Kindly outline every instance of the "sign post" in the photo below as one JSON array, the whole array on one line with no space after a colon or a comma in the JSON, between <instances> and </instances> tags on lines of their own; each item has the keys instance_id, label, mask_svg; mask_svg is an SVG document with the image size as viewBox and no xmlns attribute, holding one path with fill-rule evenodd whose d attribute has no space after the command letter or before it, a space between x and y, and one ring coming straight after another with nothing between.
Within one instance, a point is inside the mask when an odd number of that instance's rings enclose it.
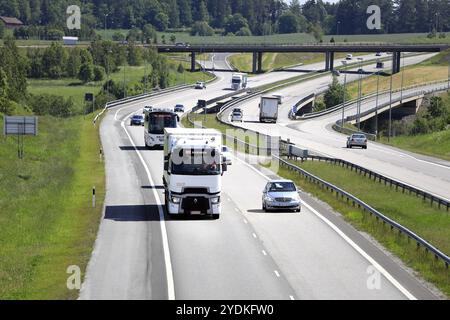
<instances>
[{"instance_id":1,"label":"sign post","mask_svg":"<svg viewBox=\"0 0 450 320\"><path fill-rule=\"evenodd\" d=\"M4 136L12 135L17 135L18 157L19 159L23 159L24 155L24 135L30 135L37 136L38 130L38 117L15 116L11 117L5 116L4 119Z\"/></svg>"}]
</instances>

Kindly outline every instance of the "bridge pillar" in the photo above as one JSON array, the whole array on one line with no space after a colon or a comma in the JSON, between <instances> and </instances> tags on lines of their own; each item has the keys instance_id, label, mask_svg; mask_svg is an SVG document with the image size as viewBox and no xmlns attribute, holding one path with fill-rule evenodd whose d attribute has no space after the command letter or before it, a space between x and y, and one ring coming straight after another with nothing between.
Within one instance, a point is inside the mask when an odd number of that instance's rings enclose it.
<instances>
[{"instance_id":1,"label":"bridge pillar","mask_svg":"<svg viewBox=\"0 0 450 320\"><path fill-rule=\"evenodd\" d=\"M330 52L326 52L325 55L325 71L330 71Z\"/></svg>"},{"instance_id":2,"label":"bridge pillar","mask_svg":"<svg viewBox=\"0 0 450 320\"><path fill-rule=\"evenodd\" d=\"M392 57L392 74L396 74L400 72L401 66L401 52L393 52Z\"/></svg>"},{"instance_id":3,"label":"bridge pillar","mask_svg":"<svg viewBox=\"0 0 450 320\"><path fill-rule=\"evenodd\" d=\"M333 71L334 69L334 52L330 52L329 55L329 62L330 70Z\"/></svg>"},{"instance_id":4,"label":"bridge pillar","mask_svg":"<svg viewBox=\"0 0 450 320\"><path fill-rule=\"evenodd\" d=\"M191 52L191 70L189 71L194 72L196 71L196 54L195 52Z\"/></svg>"},{"instance_id":5,"label":"bridge pillar","mask_svg":"<svg viewBox=\"0 0 450 320\"><path fill-rule=\"evenodd\" d=\"M252 67L252 73L257 73L257 64L258 56L258 52L253 52Z\"/></svg>"},{"instance_id":6,"label":"bridge pillar","mask_svg":"<svg viewBox=\"0 0 450 320\"><path fill-rule=\"evenodd\" d=\"M260 52L258 54L258 60L257 73L262 73L263 69L262 71L262 60L263 54L264 53Z\"/></svg>"}]
</instances>

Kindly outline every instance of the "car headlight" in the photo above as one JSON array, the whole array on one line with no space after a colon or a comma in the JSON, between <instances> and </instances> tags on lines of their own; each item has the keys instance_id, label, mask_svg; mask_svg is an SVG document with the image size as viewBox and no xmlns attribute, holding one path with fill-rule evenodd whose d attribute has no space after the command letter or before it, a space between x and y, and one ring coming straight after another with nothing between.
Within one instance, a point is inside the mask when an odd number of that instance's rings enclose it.
<instances>
[{"instance_id":1,"label":"car headlight","mask_svg":"<svg viewBox=\"0 0 450 320\"><path fill-rule=\"evenodd\" d=\"M181 198L176 196L171 196L171 202L175 204L179 204L181 202Z\"/></svg>"},{"instance_id":2,"label":"car headlight","mask_svg":"<svg viewBox=\"0 0 450 320\"><path fill-rule=\"evenodd\" d=\"M267 201L272 202L275 200L273 198L267 195L266 194L265 199Z\"/></svg>"},{"instance_id":3,"label":"car headlight","mask_svg":"<svg viewBox=\"0 0 450 320\"><path fill-rule=\"evenodd\" d=\"M213 197L215 198L211 198L211 203L214 204L219 204L220 202L220 197Z\"/></svg>"}]
</instances>

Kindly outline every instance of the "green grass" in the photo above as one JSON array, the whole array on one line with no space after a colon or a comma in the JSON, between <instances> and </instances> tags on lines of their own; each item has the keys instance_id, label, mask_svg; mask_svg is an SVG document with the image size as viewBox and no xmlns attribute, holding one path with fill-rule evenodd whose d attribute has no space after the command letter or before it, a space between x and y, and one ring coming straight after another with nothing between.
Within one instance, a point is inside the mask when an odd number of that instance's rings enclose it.
<instances>
[{"instance_id":1,"label":"green grass","mask_svg":"<svg viewBox=\"0 0 450 320\"><path fill-rule=\"evenodd\" d=\"M450 254L450 214L444 210L433 207L412 195L403 194L401 191L395 192L395 189L373 181L347 169L331 164L306 161L302 164L294 161L295 164L327 181L336 185L356 196L389 217L418 234L447 254ZM441 261L437 262L431 254L426 255L423 249L417 250L414 241L408 241L405 236L399 236L397 232L391 231L389 227L382 224L368 214L346 202L346 200L337 199L335 195L302 178L283 167L277 172L280 176L294 180L299 187L331 205L333 209L343 214L344 218L358 229L367 232L373 236L388 249L404 261L408 265L418 272L427 280L435 284L448 296L450 295L450 274Z\"/></svg>"},{"instance_id":2,"label":"green grass","mask_svg":"<svg viewBox=\"0 0 450 320\"><path fill-rule=\"evenodd\" d=\"M264 71L269 71L293 66L301 64L305 65L325 61L325 55L322 53L264 53L263 56L262 66ZM240 71L250 73L252 70L252 54L248 53L241 54L232 55L229 59L230 63ZM346 53L335 53L335 59L340 59L345 57ZM365 53L358 53L354 56L362 55Z\"/></svg>"},{"instance_id":3,"label":"green grass","mask_svg":"<svg viewBox=\"0 0 450 320\"><path fill-rule=\"evenodd\" d=\"M0 299L75 299L78 295L78 291L69 291L66 287L67 277L66 270L69 265L78 265L83 273L90 256L97 231L104 197L105 176L103 163L99 161L98 153L100 145L98 129L93 127L92 122L93 115L85 117L75 117L68 119L57 119L50 117L39 117L39 136L25 138L25 159L18 161L15 138L9 137L0 141L0 224ZM93 210L91 197L93 185L97 187L97 207Z\"/></svg>"},{"instance_id":4,"label":"green grass","mask_svg":"<svg viewBox=\"0 0 450 320\"><path fill-rule=\"evenodd\" d=\"M317 42L312 35L303 33L289 34L278 34L267 36L251 36L247 37L229 36L225 36L217 35L209 37L202 37L190 36L188 33L158 33L159 42L162 34L166 34L166 40L169 44L170 35L174 34L176 37L176 42L187 42L193 44L265 44L287 44L310 43L315 43ZM450 35L448 32L446 38L442 39L438 38L428 39L426 33L413 33L409 34L401 34L347 35L342 35L336 36L328 35L323 37L323 43L329 43L330 39L334 38L336 42L377 42L400 43L450 43Z\"/></svg>"},{"instance_id":5,"label":"green grass","mask_svg":"<svg viewBox=\"0 0 450 320\"><path fill-rule=\"evenodd\" d=\"M380 142L399 148L413 152L421 154L435 157L450 161L450 130L443 131L427 134L412 136L399 136L392 138L388 143L387 138L383 137Z\"/></svg>"},{"instance_id":6,"label":"green grass","mask_svg":"<svg viewBox=\"0 0 450 320\"><path fill-rule=\"evenodd\" d=\"M65 96L65 98L72 97L76 106L76 110L81 112L84 108L84 95L88 92L96 94L100 92L104 82L93 82L86 84L81 83L78 79L72 78L67 78L58 80L44 79L28 79L28 92L34 94L41 94L45 93ZM187 84L194 83L200 80L207 81L213 78L209 73L197 72L192 73L186 71L182 74L176 72L176 68L181 61L176 61L170 60L169 62L172 67L170 70L169 79L170 86L187 83ZM111 79L120 84L124 82L124 70L125 72L125 85L139 82L149 70L142 66L135 67L125 66L119 71L110 75ZM187 68L189 62L181 62Z\"/></svg>"}]
</instances>

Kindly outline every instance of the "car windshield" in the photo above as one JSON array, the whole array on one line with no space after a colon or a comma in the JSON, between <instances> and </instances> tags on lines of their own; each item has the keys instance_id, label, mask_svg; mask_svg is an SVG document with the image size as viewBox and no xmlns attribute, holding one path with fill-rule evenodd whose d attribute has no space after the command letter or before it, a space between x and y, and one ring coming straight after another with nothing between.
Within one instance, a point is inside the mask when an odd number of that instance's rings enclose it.
<instances>
[{"instance_id":1,"label":"car windshield","mask_svg":"<svg viewBox=\"0 0 450 320\"><path fill-rule=\"evenodd\" d=\"M274 183L271 183L269 190L271 192L295 192L296 190L294 183L290 182L278 182Z\"/></svg>"},{"instance_id":2,"label":"car windshield","mask_svg":"<svg viewBox=\"0 0 450 320\"><path fill-rule=\"evenodd\" d=\"M143 116L137 115L133 116L133 119L138 120L142 120L143 118Z\"/></svg>"}]
</instances>

